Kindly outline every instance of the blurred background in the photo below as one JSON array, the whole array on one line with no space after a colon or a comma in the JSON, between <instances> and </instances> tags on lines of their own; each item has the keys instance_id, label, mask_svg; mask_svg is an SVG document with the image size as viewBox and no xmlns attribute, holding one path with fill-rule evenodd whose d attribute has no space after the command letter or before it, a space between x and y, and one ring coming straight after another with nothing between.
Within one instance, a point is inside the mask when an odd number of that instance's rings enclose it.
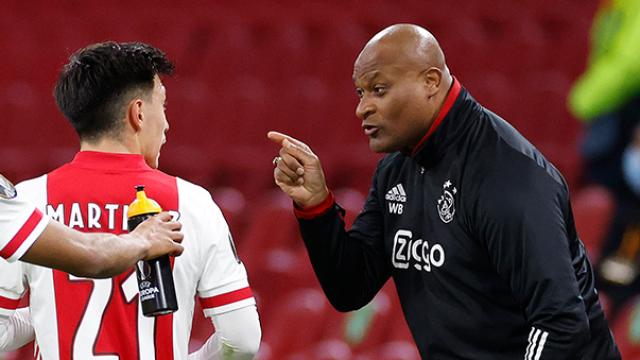
<instances>
[{"instance_id":1,"label":"blurred background","mask_svg":"<svg viewBox=\"0 0 640 360\"><path fill-rule=\"evenodd\" d=\"M596 143L615 137L593 125L615 121L595 121L629 103L627 97L608 107L589 109L589 88L624 98L612 89L589 85L585 75L597 62L596 45L613 41L636 1L556 0L380 1L148 1L3 0L0 6L0 172L15 182L40 175L71 160L79 147L76 135L55 106L52 91L58 73L72 52L89 44L106 40L147 42L165 51L178 67L175 76L165 79L171 128L160 159L160 169L209 188L227 218L257 297L263 328L263 344L259 359L418 359L418 355L401 312L391 281L371 304L356 313L341 314L332 309L323 296L304 251L290 203L273 185L271 161L278 149L265 138L267 130L280 130L307 142L321 158L330 185L352 221L361 208L378 156L371 153L354 112L357 100L351 78L354 59L368 39L383 28L397 22L412 22L426 27L436 36L445 52L450 70L478 101L513 124L559 168L570 186L577 226L595 265L611 260L614 276L602 276L601 297L626 359L638 358L640 311L636 311L635 261L639 240L626 232L628 223L635 223L637 203L632 186L624 185L624 169L602 170L585 144L591 135ZM594 157L605 164L621 164L634 135L635 121L615 131L622 136L613 152L609 147L611 158ZM197 309L192 336L192 348L197 348L213 330ZM621 200L632 200L625 222L612 231ZM4 356L4 360L32 358L32 346ZM633 276L630 281L619 281L620 266ZM588 90L571 90L583 79ZM596 14L607 21L603 31ZM624 233L630 240L620 249ZM637 49L640 37L629 43ZM629 116L637 121L637 111Z\"/></svg>"}]
</instances>

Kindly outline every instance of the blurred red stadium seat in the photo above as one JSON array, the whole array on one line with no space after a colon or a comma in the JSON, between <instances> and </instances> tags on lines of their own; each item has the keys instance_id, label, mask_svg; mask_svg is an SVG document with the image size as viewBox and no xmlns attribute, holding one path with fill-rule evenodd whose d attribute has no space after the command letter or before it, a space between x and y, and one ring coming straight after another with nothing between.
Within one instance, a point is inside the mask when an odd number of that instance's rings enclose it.
<instances>
[{"instance_id":1,"label":"blurred red stadium seat","mask_svg":"<svg viewBox=\"0 0 640 360\"><path fill-rule=\"evenodd\" d=\"M354 357L348 344L341 340L337 339L325 339L313 344L306 350L295 353L284 357L287 360L349 360Z\"/></svg>"},{"instance_id":2,"label":"blurred red stadium seat","mask_svg":"<svg viewBox=\"0 0 640 360\"><path fill-rule=\"evenodd\" d=\"M353 223L355 219L359 214L364 204L366 199L362 192L352 188L341 188L334 191L335 198L337 203L345 210L345 224L347 229L349 229Z\"/></svg>"},{"instance_id":3,"label":"blurred red stadium seat","mask_svg":"<svg viewBox=\"0 0 640 360\"><path fill-rule=\"evenodd\" d=\"M317 289L306 288L297 290L282 298L273 310L274 315L271 321L263 323L263 342L268 344L270 359L284 359L286 355L292 354L309 348L321 337L327 312L331 311L330 306L323 293Z\"/></svg>"},{"instance_id":4,"label":"blurred red stadium seat","mask_svg":"<svg viewBox=\"0 0 640 360\"><path fill-rule=\"evenodd\" d=\"M390 341L392 342L385 343L378 347L376 352L375 359L380 360L417 360L421 359L417 349L413 341L402 340Z\"/></svg>"},{"instance_id":5,"label":"blurred red stadium seat","mask_svg":"<svg viewBox=\"0 0 640 360\"><path fill-rule=\"evenodd\" d=\"M228 224L235 242L237 246L242 237L242 233L245 227L246 213L246 201L242 192L234 188L228 187L223 187L219 188L211 189L211 193L214 200L221 210Z\"/></svg>"},{"instance_id":6,"label":"blurred red stadium seat","mask_svg":"<svg viewBox=\"0 0 640 360\"><path fill-rule=\"evenodd\" d=\"M591 186L579 190L573 197L572 203L574 218L579 236L587 249L587 253L592 263L597 263L599 259L604 239L613 214L614 206L614 200L612 195L607 189L597 186Z\"/></svg>"},{"instance_id":7,"label":"blurred red stadium seat","mask_svg":"<svg viewBox=\"0 0 640 360\"><path fill-rule=\"evenodd\" d=\"M250 219L243 244L239 249L245 255L247 263L256 263L264 261L267 257L267 252L276 249L295 250L299 249L303 246L302 241L299 236L298 224L293 212L293 204L290 198L279 190L273 190L265 192L261 198L252 202L251 208L247 211L249 215Z\"/></svg>"},{"instance_id":8,"label":"blurred red stadium seat","mask_svg":"<svg viewBox=\"0 0 640 360\"><path fill-rule=\"evenodd\" d=\"M606 317L609 322L610 327L611 325L611 321L613 318L613 310L612 306L613 306L612 300L608 294L600 290L599 289L598 294L599 301L602 307Z\"/></svg>"},{"instance_id":9,"label":"blurred red stadium seat","mask_svg":"<svg viewBox=\"0 0 640 360\"><path fill-rule=\"evenodd\" d=\"M252 209L248 209L249 219L247 230L243 232L242 239L238 241L238 251L248 271L252 287L259 296L261 315L267 321L271 321L272 310L281 300L283 296L297 288L318 285L299 233L297 221L293 213L293 206L291 200L279 190L273 190L266 193L252 205Z\"/></svg>"}]
</instances>

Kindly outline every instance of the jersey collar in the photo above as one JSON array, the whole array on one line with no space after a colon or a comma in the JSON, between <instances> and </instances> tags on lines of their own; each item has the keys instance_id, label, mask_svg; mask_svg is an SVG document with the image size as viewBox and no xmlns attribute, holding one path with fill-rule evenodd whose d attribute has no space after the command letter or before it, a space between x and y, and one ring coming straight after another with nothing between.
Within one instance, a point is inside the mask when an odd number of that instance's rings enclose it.
<instances>
[{"instance_id":1,"label":"jersey collar","mask_svg":"<svg viewBox=\"0 0 640 360\"><path fill-rule=\"evenodd\" d=\"M73 165L90 169L117 170L132 170L136 171L143 170L148 170L152 169L146 164L142 155L136 154L109 153L105 152L88 151L80 151L75 156L71 163Z\"/></svg>"}]
</instances>

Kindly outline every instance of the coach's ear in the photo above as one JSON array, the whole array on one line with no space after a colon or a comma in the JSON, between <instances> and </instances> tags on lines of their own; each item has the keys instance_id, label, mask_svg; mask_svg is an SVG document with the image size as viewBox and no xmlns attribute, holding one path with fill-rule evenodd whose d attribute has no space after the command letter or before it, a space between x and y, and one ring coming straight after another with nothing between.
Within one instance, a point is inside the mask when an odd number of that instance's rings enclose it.
<instances>
[{"instance_id":1,"label":"coach's ear","mask_svg":"<svg viewBox=\"0 0 640 360\"><path fill-rule=\"evenodd\" d=\"M428 98L430 99L438 93L439 89L443 79L442 72L439 68L435 67L431 67L423 72L423 77L424 85L427 91Z\"/></svg>"},{"instance_id":2,"label":"coach's ear","mask_svg":"<svg viewBox=\"0 0 640 360\"><path fill-rule=\"evenodd\" d=\"M129 104L127 108L127 113L126 120L127 122L135 132L139 132L143 126L143 120L142 103L143 103L141 99L133 99Z\"/></svg>"}]
</instances>

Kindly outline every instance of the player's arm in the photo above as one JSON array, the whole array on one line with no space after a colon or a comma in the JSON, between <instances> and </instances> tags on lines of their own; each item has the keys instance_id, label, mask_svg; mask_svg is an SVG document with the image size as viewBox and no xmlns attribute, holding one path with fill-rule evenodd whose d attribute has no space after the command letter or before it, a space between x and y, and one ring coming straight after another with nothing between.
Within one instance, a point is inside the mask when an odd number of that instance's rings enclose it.
<instances>
[{"instance_id":1,"label":"player's arm","mask_svg":"<svg viewBox=\"0 0 640 360\"><path fill-rule=\"evenodd\" d=\"M100 278L107 278L118 274L133 266L141 259L151 259L165 254L178 255L182 252L182 246L176 243L182 240L183 234L179 232L181 226L179 222L171 221L171 214L163 213L147 220L130 233L118 236L104 233L82 233L69 228L55 221L50 221L35 242L20 259L20 260L48 267L59 269L77 276Z\"/></svg>"},{"instance_id":2,"label":"player's arm","mask_svg":"<svg viewBox=\"0 0 640 360\"><path fill-rule=\"evenodd\" d=\"M335 202L326 185L319 159L306 144L280 133L270 132L268 136L273 141L281 145L280 154L281 159L274 170L275 183L295 202L302 236L315 272L331 304L339 311L349 311L357 309L369 303L390 276L389 264L385 259L382 243L383 231L382 227L383 219L377 196L375 179L363 210L357 218L349 231L345 231L344 212Z\"/></svg>"},{"instance_id":3,"label":"player's arm","mask_svg":"<svg viewBox=\"0 0 640 360\"><path fill-rule=\"evenodd\" d=\"M528 169L487 177L475 207L475 215L481 240L485 242L491 259L498 273L510 286L514 297L521 305L530 327L527 347L522 351L532 358L543 360L577 358L590 338L589 323L572 262L572 246L577 245L570 243L565 215L568 205L566 188L550 176L542 168Z\"/></svg>"},{"instance_id":4,"label":"player's arm","mask_svg":"<svg viewBox=\"0 0 640 360\"><path fill-rule=\"evenodd\" d=\"M29 309L25 308L18 308L21 300L27 291L26 286L27 284L22 262L7 262L0 259L0 352L11 351L20 347L34 339L34 332L29 315Z\"/></svg>"},{"instance_id":5,"label":"player's arm","mask_svg":"<svg viewBox=\"0 0 640 360\"><path fill-rule=\"evenodd\" d=\"M29 309L28 307L16 309L11 315L5 315L5 313L0 311L0 353L16 350L35 339L35 331L31 323Z\"/></svg>"},{"instance_id":6,"label":"player's arm","mask_svg":"<svg viewBox=\"0 0 640 360\"><path fill-rule=\"evenodd\" d=\"M261 330L258 313L255 305L211 316L211 320L216 330L214 334L210 337L200 349L189 355L189 360L206 360L213 359L236 360L249 360L254 358L258 352L261 338Z\"/></svg>"}]
</instances>

